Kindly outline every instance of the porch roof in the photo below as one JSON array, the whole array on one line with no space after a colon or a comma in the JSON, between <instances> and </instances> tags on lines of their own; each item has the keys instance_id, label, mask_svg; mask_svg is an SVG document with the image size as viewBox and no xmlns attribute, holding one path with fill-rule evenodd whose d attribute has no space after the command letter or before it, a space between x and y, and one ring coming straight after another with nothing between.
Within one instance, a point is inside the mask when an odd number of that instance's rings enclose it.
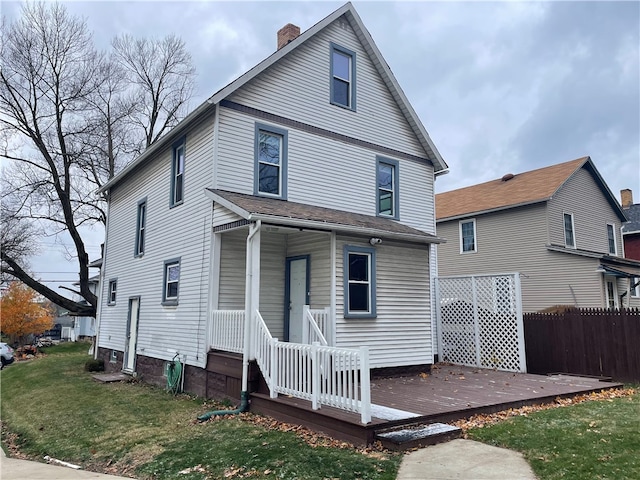
<instances>
[{"instance_id":1,"label":"porch roof","mask_svg":"<svg viewBox=\"0 0 640 480\"><path fill-rule=\"evenodd\" d=\"M312 228L326 230L334 230L349 233L398 239L418 243L442 243L441 239L433 235L397 222L390 219L304 204L279 199L262 197L214 189L205 189L208 197L237 214L246 220L253 221L261 220L266 223L288 226Z\"/></svg>"},{"instance_id":2,"label":"porch roof","mask_svg":"<svg viewBox=\"0 0 640 480\"><path fill-rule=\"evenodd\" d=\"M619 258L620 257L603 256L600 261L600 266L608 273L623 277L636 277L640 278L640 261L635 261L635 260Z\"/></svg>"}]
</instances>

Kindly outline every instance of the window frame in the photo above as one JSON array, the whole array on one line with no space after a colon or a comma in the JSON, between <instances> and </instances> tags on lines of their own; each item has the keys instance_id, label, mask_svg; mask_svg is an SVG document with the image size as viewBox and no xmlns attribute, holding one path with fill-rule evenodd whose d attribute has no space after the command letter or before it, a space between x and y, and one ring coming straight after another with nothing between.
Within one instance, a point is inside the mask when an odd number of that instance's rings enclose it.
<instances>
[{"instance_id":1,"label":"window frame","mask_svg":"<svg viewBox=\"0 0 640 480\"><path fill-rule=\"evenodd\" d=\"M376 156L376 215L379 216L396 220L400 220L399 209L399 162L396 160L380 156ZM392 196L392 214L381 213L380 206L380 190L381 192L379 169L381 164L389 166L393 168L392 176L393 186L391 190Z\"/></svg>"},{"instance_id":2,"label":"window frame","mask_svg":"<svg viewBox=\"0 0 640 480\"><path fill-rule=\"evenodd\" d=\"M372 248L350 245L345 245L343 251L343 288L344 292L343 303L343 308L344 318L365 319L372 319L377 317L376 286L376 249ZM349 309L349 287L350 283L349 276L349 254L367 255L369 257L368 268L369 279L368 284L369 311L365 312L356 311L352 313Z\"/></svg>"},{"instance_id":3,"label":"window frame","mask_svg":"<svg viewBox=\"0 0 640 480\"><path fill-rule=\"evenodd\" d=\"M618 256L617 247L617 240L615 230L615 224L611 223L607 223L607 250L609 255ZM613 240L613 251L611 251L611 244L611 240ZM609 237L609 232L611 232L612 238Z\"/></svg>"},{"instance_id":4,"label":"window frame","mask_svg":"<svg viewBox=\"0 0 640 480\"><path fill-rule=\"evenodd\" d=\"M476 218L471 219L459 220L459 234L460 250L460 254L467 254L476 253L478 248L477 233L477 229ZM465 250L464 246L463 225L468 223L472 223L473 227L473 250Z\"/></svg>"},{"instance_id":5,"label":"window frame","mask_svg":"<svg viewBox=\"0 0 640 480\"><path fill-rule=\"evenodd\" d=\"M287 200L288 169L288 131L284 129L270 125L255 122L254 138L254 195ZM260 133L262 132L281 137L280 165L279 166L279 194L275 194L267 192L260 191L260 164L261 164L259 152L260 152Z\"/></svg>"},{"instance_id":6,"label":"window frame","mask_svg":"<svg viewBox=\"0 0 640 480\"><path fill-rule=\"evenodd\" d=\"M566 248L577 249L576 235L575 230L574 215L571 213L563 212L563 223L562 223L564 239L565 246ZM567 240L567 231L566 218L570 216L571 222L571 232L573 244L569 244Z\"/></svg>"},{"instance_id":7,"label":"window frame","mask_svg":"<svg viewBox=\"0 0 640 480\"><path fill-rule=\"evenodd\" d=\"M637 298L640 297L640 284L638 285L637 285L633 288L631 288L631 297ZM640 277L632 277L631 281L632 285L639 281L640 281Z\"/></svg>"},{"instance_id":8,"label":"window frame","mask_svg":"<svg viewBox=\"0 0 640 480\"><path fill-rule=\"evenodd\" d=\"M181 257L178 257L166 260L165 260L163 265L163 282L162 305L165 306L174 306L178 305L179 301L180 276L181 270ZM176 265L178 266L178 280L174 283L177 283L177 289L175 297L171 296L172 297L167 296L168 286L168 274L169 268Z\"/></svg>"},{"instance_id":9,"label":"window frame","mask_svg":"<svg viewBox=\"0 0 640 480\"><path fill-rule=\"evenodd\" d=\"M144 254L146 235L146 222L148 210L147 207L147 197L145 197L139 201L138 200L137 207L136 232L134 250L134 257L142 257ZM144 209L144 214L141 216L142 209Z\"/></svg>"},{"instance_id":10,"label":"window frame","mask_svg":"<svg viewBox=\"0 0 640 480\"><path fill-rule=\"evenodd\" d=\"M330 104L352 111L356 111L356 63L357 59L356 52L331 42L330 45ZM350 58L350 78L346 80L340 77L334 76L334 51ZM339 80L348 82L349 104L347 105L340 103L334 99L334 78L338 78Z\"/></svg>"},{"instance_id":11,"label":"window frame","mask_svg":"<svg viewBox=\"0 0 640 480\"><path fill-rule=\"evenodd\" d=\"M171 177L170 200L170 208L180 205L184 203L184 193L186 162L186 137L182 137L177 141L173 143L172 148ZM179 152L182 151L183 162L182 163L182 171L178 173L177 171L179 164ZM180 198L176 199L177 194L178 176L180 176Z\"/></svg>"},{"instance_id":12,"label":"window frame","mask_svg":"<svg viewBox=\"0 0 640 480\"><path fill-rule=\"evenodd\" d=\"M117 297L117 278L112 278L108 280L107 300L107 304L108 306L112 306L116 305ZM112 286L114 287L116 288L112 288Z\"/></svg>"}]
</instances>

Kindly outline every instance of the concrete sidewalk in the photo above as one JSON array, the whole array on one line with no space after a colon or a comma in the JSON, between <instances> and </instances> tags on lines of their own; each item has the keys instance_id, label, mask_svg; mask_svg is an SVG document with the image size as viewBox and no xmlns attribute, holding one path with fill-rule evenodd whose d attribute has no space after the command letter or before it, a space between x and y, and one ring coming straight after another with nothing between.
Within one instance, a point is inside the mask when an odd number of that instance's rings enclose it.
<instances>
[{"instance_id":1,"label":"concrete sidewalk","mask_svg":"<svg viewBox=\"0 0 640 480\"><path fill-rule=\"evenodd\" d=\"M0 448L0 478L3 480L79 480L83 479L124 480L128 480L124 477L114 476L59 466L31 461L10 458L6 457L4 450Z\"/></svg>"},{"instance_id":2,"label":"concrete sidewalk","mask_svg":"<svg viewBox=\"0 0 640 480\"><path fill-rule=\"evenodd\" d=\"M405 455L398 473L397 480L502 480L506 479L515 480L535 480L536 476L520 453L469 440L457 439L452 441L420 449Z\"/></svg>"}]
</instances>

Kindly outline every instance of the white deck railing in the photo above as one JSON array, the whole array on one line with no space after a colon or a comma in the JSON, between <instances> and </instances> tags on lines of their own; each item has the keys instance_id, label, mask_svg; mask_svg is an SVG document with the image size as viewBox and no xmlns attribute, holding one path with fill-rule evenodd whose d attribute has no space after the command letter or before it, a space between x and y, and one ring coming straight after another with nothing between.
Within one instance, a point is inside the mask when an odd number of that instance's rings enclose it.
<instances>
[{"instance_id":1,"label":"white deck railing","mask_svg":"<svg viewBox=\"0 0 640 480\"><path fill-rule=\"evenodd\" d=\"M218 350L240 353L243 353L244 326L245 310L213 310L211 316L211 321L209 333L209 347Z\"/></svg>"},{"instance_id":2,"label":"white deck railing","mask_svg":"<svg viewBox=\"0 0 640 480\"><path fill-rule=\"evenodd\" d=\"M328 345L326 337L318 322L318 317L324 326L327 324L325 317L325 310L310 310L306 304L303 308L303 327L302 344L310 344L317 343L324 346Z\"/></svg>"},{"instance_id":3,"label":"white deck railing","mask_svg":"<svg viewBox=\"0 0 640 480\"><path fill-rule=\"evenodd\" d=\"M331 332L331 328L332 324L331 319L331 311L330 307L327 307L323 309L309 309L310 313L321 332L326 341L328 342L332 339Z\"/></svg>"},{"instance_id":4,"label":"white deck railing","mask_svg":"<svg viewBox=\"0 0 640 480\"><path fill-rule=\"evenodd\" d=\"M316 343L312 345L278 341L272 337L260 313L255 311L253 325L254 355L274 399L279 393L310 401L313 409L319 409L322 404L361 414L361 423L370 423L371 417L369 360L367 347L362 347L358 350L323 346Z\"/></svg>"}]
</instances>

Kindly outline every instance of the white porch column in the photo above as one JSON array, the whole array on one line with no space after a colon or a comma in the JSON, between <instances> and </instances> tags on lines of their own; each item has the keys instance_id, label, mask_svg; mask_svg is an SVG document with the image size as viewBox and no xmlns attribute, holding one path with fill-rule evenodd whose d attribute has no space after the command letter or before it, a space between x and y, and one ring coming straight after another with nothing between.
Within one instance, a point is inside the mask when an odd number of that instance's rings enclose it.
<instances>
[{"instance_id":1,"label":"white porch column","mask_svg":"<svg viewBox=\"0 0 640 480\"><path fill-rule=\"evenodd\" d=\"M254 359L253 334L252 330L254 313L259 307L260 271L260 237L261 221L259 220L250 226L246 246L246 268L245 291L245 323L244 336L243 365L246 360L248 366L249 360Z\"/></svg>"}]
</instances>

